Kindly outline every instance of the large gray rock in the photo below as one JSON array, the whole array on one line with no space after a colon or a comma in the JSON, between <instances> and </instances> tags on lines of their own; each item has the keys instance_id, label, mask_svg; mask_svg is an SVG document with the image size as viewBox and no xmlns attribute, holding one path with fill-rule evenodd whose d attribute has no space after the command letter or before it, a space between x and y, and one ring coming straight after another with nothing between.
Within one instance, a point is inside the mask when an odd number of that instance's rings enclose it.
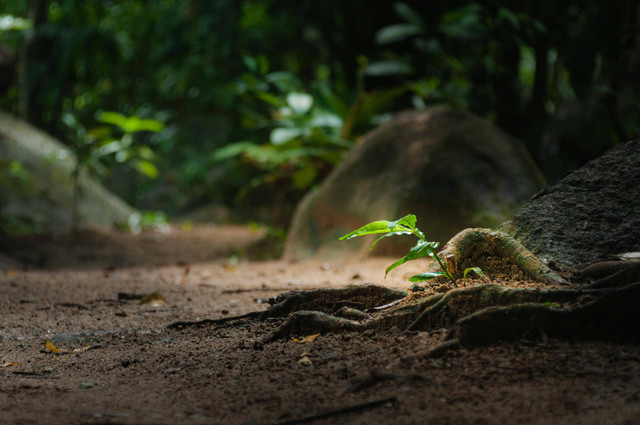
<instances>
[{"instance_id":1,"label":"large gray rock","mask_svg":"<svg viewBox=\"0 0 640 425\"><path fill-rule=\"evenodd\" d=\"M284 257L292 260L313 257L324 258L365 255L372 239L360 238L344 242L337 238L370 221L398 218L409 213L417 214L418 225L426 234L428 239L444 243L465 227L493 227L508 219L535 193L544 187L544 180L521 143L491 124L469 113L453 111L442 107L435 107L423 112L407 112L400 114L364 137L341 164L329 175L319 189L306 196L297 207L287 239ZM407 247L416 242L410 238L396 243L389 237L375 248L377 254L405 254Z\"/></svg>"},{"instance_id":2,"label":"large gray rock","mask_svg":"<svg viewBox=\"0 0 640 425\"><path fill-rule=\"evenodd\" d=\"M539 193L517 213L512 221L504 226L505 230L519 240L530 250L541 258L555 261L559 265L571 268L578 268L586 263L607 259L611 255L635 251L640 251L640 139L619 145L565 177L557 183Z\"/></svg>"},{"instance_id":3,"label":"large gray rock","mask_svg":"<svg viewBox=\"0 0 640 425\"><path fill-rule=\"evenodd\" d=\"M0 111L0 166L4 168L0 174L0 216L7 220L21 220L34 226L35 230L58 233L70 230L72 222L73 196L72 172L76 162L74 154L60 142L29 124L6 113ZM109 191L103 185L82 172L79 179L81 194L78 205L78 227L108 227L126 223L135 210ZM24 168L23 176L11 176L7 169L10 162L17 162Z\"/></svg>"}]
</instances>

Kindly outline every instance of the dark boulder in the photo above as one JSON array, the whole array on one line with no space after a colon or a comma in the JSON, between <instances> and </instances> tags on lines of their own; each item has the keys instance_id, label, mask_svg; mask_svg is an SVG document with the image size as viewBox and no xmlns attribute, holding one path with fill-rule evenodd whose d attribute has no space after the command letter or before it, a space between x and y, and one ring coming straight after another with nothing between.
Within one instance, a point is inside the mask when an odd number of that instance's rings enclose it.
<instances>
[{"instance_id":1,"label":"dark boulder","mask_svg":"<svg viewBox=\"0 0 640 425\"><path fill-rule=\"evenodd\" d=\"M590 162L539 193L517 213L512 221L502 227L540 258L555 261L558 265L571 268L580 268L584 264L608 259L613 255L640 250L640 138L612 148L600 157Z\"/></svg>"}]
</instances>

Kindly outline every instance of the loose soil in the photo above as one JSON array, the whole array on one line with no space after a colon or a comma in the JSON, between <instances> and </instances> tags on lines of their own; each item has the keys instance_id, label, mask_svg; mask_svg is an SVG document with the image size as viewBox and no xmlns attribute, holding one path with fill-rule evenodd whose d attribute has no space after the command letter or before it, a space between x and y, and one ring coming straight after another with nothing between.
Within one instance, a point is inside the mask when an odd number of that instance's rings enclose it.
<instances>
[{"instance_id":1,"label":"loose soil","mask_svg":"<svg viewBox=\"0 0 640 425\"><path fill-rule=\"evenodd\" d=\"M550 339L543 342L526 341L451 352L435 359L410 356L442 343L444 331L337 333L258 344L278 326L277 321L237 320L173 330L166 327L175 322L229 317L266 309L269 298L290 290L336 287L372 282L405 289L407 277L424 270L428 263L410 262L383 278L385 268L394 258L316 262L248 261L243 258L254 252L262 234L239 226L201 226L189 231L174 228L168 233L149 232L136 236L123 233L85 233L56 239L31 237L4 241L2 250L20 262L0 256L0 424L373 424L631 424L640 423L640 345ZM518 275L511 285L532 286Z\"/></svg>"}]
</instances>

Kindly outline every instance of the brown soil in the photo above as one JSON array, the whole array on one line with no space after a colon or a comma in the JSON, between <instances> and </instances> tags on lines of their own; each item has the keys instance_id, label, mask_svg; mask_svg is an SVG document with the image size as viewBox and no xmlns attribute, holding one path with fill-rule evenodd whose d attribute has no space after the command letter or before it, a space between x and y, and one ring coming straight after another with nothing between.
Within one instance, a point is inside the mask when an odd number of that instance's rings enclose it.
<instances>
[{"instance_id":1,"label":"brown soil","mask_svg":"<svg viewBox=\"0 0 640 425\"><path fill-rule=\"evenodd\" d=\"M426 263L407 263L383 279L384 269L393 259L377 258L351 262L248 262L241 258L262 235L239 226L201 226L189 232L176 229L167 234L149 232L136 237L123 233L85 234L54 240L35 238L5 241L4 251L22 260L22 265L0 256L0 424L271 424L276 423L357 424L514 424L640 424L640 345L552 340L541 343L526 341L448 353L442 358L421 359L410 356L442 342L443 332L379 332L322 334L309 343L285 339L264 345L254 344L269 334L278 323L241 320L169 331L166 326L175 322L227 317L266 309L265 300L284 291L373 282L401 288L409 287L406 278L425 269ZM140 305L142 296L157 290L156 303ZM55 348L71 352L52 353L44 346L49 340ZM327 413L322 419L299 421L310 416ZM531 285L518 276L519 285Z\"/></svg>"}]
</instances>

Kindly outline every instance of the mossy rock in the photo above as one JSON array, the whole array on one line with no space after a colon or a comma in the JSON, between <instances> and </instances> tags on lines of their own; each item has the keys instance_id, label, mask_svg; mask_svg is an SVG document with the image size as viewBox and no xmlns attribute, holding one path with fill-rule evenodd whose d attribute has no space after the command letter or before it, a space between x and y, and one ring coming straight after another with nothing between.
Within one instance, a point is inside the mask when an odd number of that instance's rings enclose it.
<instances>
[{"instance_id":1,"label":"mossy rock","mask_svg":"<svg viewBox=\"0 0 640 425\"><path fill-rule=\"evenodd\" d=\"M606 260L613 255L640 251L640 138L613 148L534 196L502 229L516 238L536 255L544 260L550 260L563 267L580 268L583 264Z\"/></svg>"},{"instance_id":2,"label":"mossy rock","mask_svg":"<svg viewBox=\"0 0 640 425\"><path fill-rule=\"evenodd\" d=\"M19 231L33 231L41 233L62 233L71 229L73 212L73 184L72 173L76 163L75 156L71 150L60 142L35 127L4 112L0 112L0 165L4 169L0 176L0 217L5 227L15 228ZM107 189L95 179L83 172L79 176L80 195L78 205L78 228L101 228L125 225L135 210ZM13 173L8 168L11 163L20 165L20 173Z\"/></svg>"}]
</instances>

